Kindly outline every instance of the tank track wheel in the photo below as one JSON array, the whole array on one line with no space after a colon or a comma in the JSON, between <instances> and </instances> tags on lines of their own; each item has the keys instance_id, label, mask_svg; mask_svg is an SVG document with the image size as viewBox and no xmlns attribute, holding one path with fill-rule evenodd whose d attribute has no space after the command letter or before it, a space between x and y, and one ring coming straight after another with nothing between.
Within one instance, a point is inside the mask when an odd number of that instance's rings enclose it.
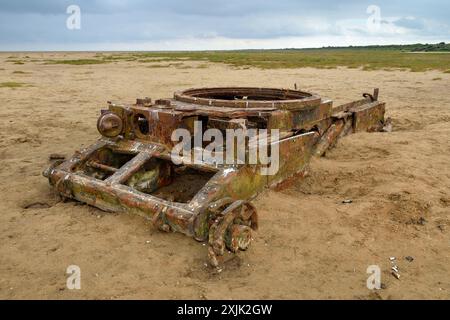
<instances>
[{"instance_id":1,"label":"tank track wheel","mask_svg":"<svg viewBox=\"0 0 450 320\"><path fill-rule=\"evenodd\" d=\"M224 209L220 214L216 215L214 220L209 230L209 241L208 256L210 264L216 267L220 265L223 259L226 249L234 253L238 252L240 250L247 250L252 240L252 231L257 229L258 225L256 208L250 202L242 200L237 200Z\"/></svg>"}]
</instances>

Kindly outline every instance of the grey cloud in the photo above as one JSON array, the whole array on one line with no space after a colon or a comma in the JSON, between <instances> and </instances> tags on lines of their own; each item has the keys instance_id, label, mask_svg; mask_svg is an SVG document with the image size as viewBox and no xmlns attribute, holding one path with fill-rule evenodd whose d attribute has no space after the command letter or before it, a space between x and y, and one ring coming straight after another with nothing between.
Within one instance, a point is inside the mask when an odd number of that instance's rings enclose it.
<instances>
[{"instance_id":1,"label":"grey cloud","mask_svg":"<svg viewBox=\"0 0 450 320\"><path fill-rule=\"evenodd\" d=\"M393 22L395 25L409 29L415 29L420 30L425 28L425 25L423 21L415 18L401 18L397 20L396 20Z\"/></svg>"},{"instance_id":2,"label":"grey cloud","mask_svg":"<svg viewBox=\"0 0 450 320\"><path fill-rule=\"evenodd\" d=\"M166 0L131 0L127 1L115 0L44 0L36 1L14 0L2 0L0 4L0 43L3 48L12 43L33 44L57 43L61 45L81 43L119 42L123 43L130 42L161 41L175 39L193 38L204 39L219 37L234 39L273 39L285 37L328 36L339 36L348 31L362 34L367 33L365 29L366 9L374 1L358 0L337 1L321 0L310 1L296 0L272 0L268 1L248 0ZM399 2L379 0L378 4L381 9L382 21L388 21L383 17L398 17L391 23L408 29L421 35L425 34L437 37L450 34L447 24L450 3L446 0L435 0L424 2L417 0ZM76 4L81 7L81 30L71 31L65 27L67 5ZM346 29L338 26L341 20L358 20L361 24ZM404 18L415 15L416 19ZM424 23L432 20L434 24Z\"/></svg>"}]
</instances>

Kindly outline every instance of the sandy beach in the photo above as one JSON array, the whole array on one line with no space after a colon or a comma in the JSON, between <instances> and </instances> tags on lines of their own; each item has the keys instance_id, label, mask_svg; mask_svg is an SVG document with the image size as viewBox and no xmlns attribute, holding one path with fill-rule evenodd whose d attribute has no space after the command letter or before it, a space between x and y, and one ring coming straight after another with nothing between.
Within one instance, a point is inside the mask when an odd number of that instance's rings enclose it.
<instances>
[{"instance_id":1,"label":"sandy beach","mask_svg":"<svg viewBox=\"0 0 450 320\"><path fill-rule=\"evenodd\" d=\"M0 298L5 299L283 299L450 299L450 289L450 74L437 71L418 72L398 71L366 71L341 67L336 69L275 69L240 68L206 62L190 61L159 67L127 60L104 64L84 65L44 64L45 59L76 59L93 57L95 53L0 53L0 83L15 82L23 84L18 88L0 87L0 244ZM99 136L96 127L97 116L108 100L132 102L139 97L163 98L172 96L174 91L192 87L223 86L261 86L293 88L295 82L300 89L317 93L339 104L359 99L362 93L380 87L380 100L386 101L386 116L392 118L393 132L359 133L345 137L325 157L313 159L308 176L281 192L267 190L254 201L259 213L259 230L250 249L229 261L221 272L206 266L206 246L182 235L163 233L153 228L150 222L138 216L108 213L73 201L60 202L42 174L51 153L62 153L70 157L75 150L93 143ZM367 267L378 264L382 271L382 290L370 290L366 287ZM70 264L81 267L82 290L68 290L66 269ZM391 273L391 257L396 257L401 276L398 280ZM23 59L25 64L14 64L10 59Z\"/></svg>"}]
</instances>

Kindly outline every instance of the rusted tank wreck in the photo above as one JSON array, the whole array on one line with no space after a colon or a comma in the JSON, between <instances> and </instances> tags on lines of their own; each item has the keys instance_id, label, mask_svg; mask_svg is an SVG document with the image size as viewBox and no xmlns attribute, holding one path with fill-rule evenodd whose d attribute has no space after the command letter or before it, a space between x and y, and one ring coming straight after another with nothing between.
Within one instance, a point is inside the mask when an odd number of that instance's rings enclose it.
<instances>
[{"instance_id":1,"label":"rusted tank wreck","mask_svg":"<svg viewBox=\"0 0 450 320\"><path fill-rule=\"evenodd\" d=\"M257 211L250 201L266 187L280 187L304 174L311 156L321 156L341 137L350 133L362 131L380 131L384 124L385 103L378 101L378 88L371 94L364 94L362 99L334 107L331 101L314 94L298 90L240 87L190 89L175 93L173 98L153 101L149 98L139 99L132 105L109 102L107 110L102 110L97 123L98 130L102 136L98 141L89 147L77 152L68 160L55 162L43 172L59 195L86 203L106 211L135 213L149 218L156 227L167 232L180 232L201 241L208 241L208 255L211 265L218 266L227 252L235 253L248 248L258 226ZM195 140L196 130L202 134L209 129L224 133L231 129L246 133L256 128L256 135L244 138L245 154L236 155L233 162L212 161L201 156L206 147L205 142L184 144L183 151L193 155L190 162L184 155L175 159L173 149L180 143L172 138L176 129L185 129ZM266 147L270 156L278 155L277 169L269 174L262 174L268 164L252 154L252 150L262 146ZM236 147L234 137L215 144L217 148L210 155L218 156ZM264 138L259 140L259 129L265 132ZM276 129L277 135L270 133Z\"/></svg>"}]
</instances>

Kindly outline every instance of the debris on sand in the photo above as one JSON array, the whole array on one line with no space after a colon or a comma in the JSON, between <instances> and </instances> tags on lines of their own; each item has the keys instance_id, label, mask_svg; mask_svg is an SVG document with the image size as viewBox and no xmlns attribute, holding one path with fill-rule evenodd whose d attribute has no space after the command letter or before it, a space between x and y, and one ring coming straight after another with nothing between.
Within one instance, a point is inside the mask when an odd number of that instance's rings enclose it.
<instances>
[{"instance_id":1,"label":"debris on sand","mask_svg":"<svg viewBox=\"0 0 450 320\"><path fill-rule=\"evenodd\" d=\"M49 155L49 160L65 160L66 158L66 156L62 154L57 153L53 153Z\"/></svg>"},{"instance_id":2,"label":"debris on sand","mask_svg":"<svg viewBox=\"0 0 450 320\"><path fill-rule=\"evenodd\" d=\"M396 263L396 257L390 257L389 259L391 263L392 266L391 267L392 272L391 273L395 278L399 280L400 279L400 275L399 268Z\"/></svg>"},{"instance_id":3,"label":"debris on sand","mask_svg":"<svg viewBox=\"0 0 450 320\"><path fill-rule=\"evenodd\" d=\"M385 119L384 125L382 129L383 132L392 132L392 122L391 118L387 117L389 118Z\"/></svg>"}]
</instances>

